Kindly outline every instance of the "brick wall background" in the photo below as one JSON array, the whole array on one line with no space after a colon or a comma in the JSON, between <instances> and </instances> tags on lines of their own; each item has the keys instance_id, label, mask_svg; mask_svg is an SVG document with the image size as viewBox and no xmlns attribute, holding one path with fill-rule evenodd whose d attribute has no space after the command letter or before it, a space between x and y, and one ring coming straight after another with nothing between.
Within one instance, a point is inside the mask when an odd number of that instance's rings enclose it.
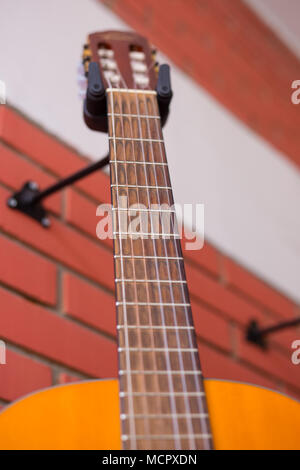
<instances>
[{"instance_id":1,"label":"brick wall background","mask_svg":"<svg viewBox=\"0 0 300 470\"><path fill-rule=\"evenodd\" d=\"M8 106L0 106L0 338L7 343L7 365L0 365L0 406L32 391L60 383L89 378L117 377L117 365L114 298L112 242L97 240L95 231L97 222L96 207L101 202L110 202L109 177L100 171L68 189L49 198L46 205L51 214L51 229L44 229L35 222L8 208L6 202L9 195L27 180L36 180L42 189L61 177L69 174L86 165L87 160ZM261 281L206 242L204 249L197 252L189 251L184 253L202 367L206 377L245 381L283 391L300 399L300 368L291 363L291 342L300 338L300 330L294 329L273 335L269 350L264 353L244 340L245 326L250 319L255 319L265 326L281 320L293 318L300 313L299 306Z\"/></svg>"}]
</instances>

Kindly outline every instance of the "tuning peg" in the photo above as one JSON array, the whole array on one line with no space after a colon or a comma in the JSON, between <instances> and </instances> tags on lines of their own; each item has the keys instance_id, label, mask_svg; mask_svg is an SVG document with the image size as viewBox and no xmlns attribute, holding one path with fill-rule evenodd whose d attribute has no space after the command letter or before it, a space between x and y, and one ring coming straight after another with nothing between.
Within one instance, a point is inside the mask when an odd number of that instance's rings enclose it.
<instances>
[{"instance_id":1,"label":"tuning peg","mask_svg":"<svg viewBox=\"0 0 300 470\"><path fill-rule=\"evenodd\" d=\"M91 52L90 47L88 44L84 44L83 48L82 57L82 61L84 68L85 74L87 75L90 62L91 62L91 56L92 56Z\"/></svg>"},{"instance_id":2,"label":"tuning peg","mask_svg":"<svg viewBox=\"0 0 300 470\"><path fill-rule=\"evenodd\" d=\"M151 51L151 54L152 60L154 63L154 68L156 73L158 73L159 69L159 65L157 61L156 60L157 53L157 49L153 48Z\"/></svg>"}]
</instances>

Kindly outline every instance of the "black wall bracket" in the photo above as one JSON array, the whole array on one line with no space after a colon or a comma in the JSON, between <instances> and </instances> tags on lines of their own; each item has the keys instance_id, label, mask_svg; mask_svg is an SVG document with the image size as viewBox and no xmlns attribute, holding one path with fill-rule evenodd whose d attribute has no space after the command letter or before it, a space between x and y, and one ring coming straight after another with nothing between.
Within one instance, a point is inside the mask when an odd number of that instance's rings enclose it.
<instances>
[{"instance_id":1,"label":"black wall bracket","mask_svg":"<svg viewBox=\"0 0 300 470\"><path fill-rule=\"evenodd\" d=\"M289 321L279 323L267 328L261 328L258 322L254 320L250 322L247 328L246 333L246 339L250 342L256 345L261 348L266 350L268 347L267 337L271 334L285 329L300 325L300 317Z\"/></svg>"},{"instance_id":2,"label":"black wall bracket","mask_svg":"<svg viewBox=\"0 0 300 470\"><path fill-rule=\"evenodd\" d=\"M29 181L24 184L20 190L14 193L8 198L7 203L8 207L12 209L17 210L37 221L45 228L49 228L51 224L48 214L42 203L45 198L87 176L99 169L105 166L109 163L109 155L106 155L105 157L70 176L61 180L54 184L43 190L40 190L38 184L34 181Z\"/></svg>"}]
</instances>

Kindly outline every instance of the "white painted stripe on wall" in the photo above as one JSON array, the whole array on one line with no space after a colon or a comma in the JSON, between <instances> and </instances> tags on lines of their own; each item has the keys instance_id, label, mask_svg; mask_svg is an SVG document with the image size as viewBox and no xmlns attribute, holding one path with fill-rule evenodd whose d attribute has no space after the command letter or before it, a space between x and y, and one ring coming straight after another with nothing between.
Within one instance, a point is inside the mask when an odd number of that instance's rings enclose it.
<instances>
[{"instance_id":1,"label":"white painted stripe on wall","mask_svg":"<svg viewBox=\"0 0 300 470\"><path fill-rule=\"evenodd\" d=\"M165 135L171 174L176 201L180 203L205 203L205 234L214 244L253 271L296 299L300 300L299 284L300 272L300 222L299 217L300 195L300 181L299 172L288 160L229 113L201 88L173 66L173 86L175 94L170 118L165 130ZM94 0L53 0L49 2L10 0L2 0L0 22L0 54L1 60L0 79L6 81L8 101L64 140L82 152L96 158L107 151L108 143L107 136L87 130L82 119L82 105L77 96L76 69L80 57L82 43L89 32L104 29L129 29L117 17Z\"/></svg>"},{"instance_id":2,"label":"white painted stripe on wall","mask_svg":"<svg viewBox=\"0 0 300 470\"><path fill-rule=\"evenodd\" d=\"M300 6L299 0L288 0L288 2L280 0L243 0L245 4L252 9L260 18L263 21L267 24L294 53L300 58L300 32L299 28Z\"/></svg>"}]
</instances>

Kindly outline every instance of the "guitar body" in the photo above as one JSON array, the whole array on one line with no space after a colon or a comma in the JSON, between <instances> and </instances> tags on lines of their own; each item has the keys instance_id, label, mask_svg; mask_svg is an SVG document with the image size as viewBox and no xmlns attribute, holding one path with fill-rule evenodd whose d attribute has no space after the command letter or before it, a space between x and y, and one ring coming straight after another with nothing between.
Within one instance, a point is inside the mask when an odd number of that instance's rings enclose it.
<instances>
[{"instance_id":1,"label":"guitar body","mask_svg":"<svg viewBox=\"0 0 300 470\"><path fill-rule=\"evenodd\" d=\"M15 449L90 449L117 450L121 448L121 439L118 380L96 380L50 388L21 399L5 409L0 414L0 448L6 450ZM213 380L205 380L205 386L215 449L300 449L300 403L277 392L246 384Z\"/></svg>"}]
</instances>

